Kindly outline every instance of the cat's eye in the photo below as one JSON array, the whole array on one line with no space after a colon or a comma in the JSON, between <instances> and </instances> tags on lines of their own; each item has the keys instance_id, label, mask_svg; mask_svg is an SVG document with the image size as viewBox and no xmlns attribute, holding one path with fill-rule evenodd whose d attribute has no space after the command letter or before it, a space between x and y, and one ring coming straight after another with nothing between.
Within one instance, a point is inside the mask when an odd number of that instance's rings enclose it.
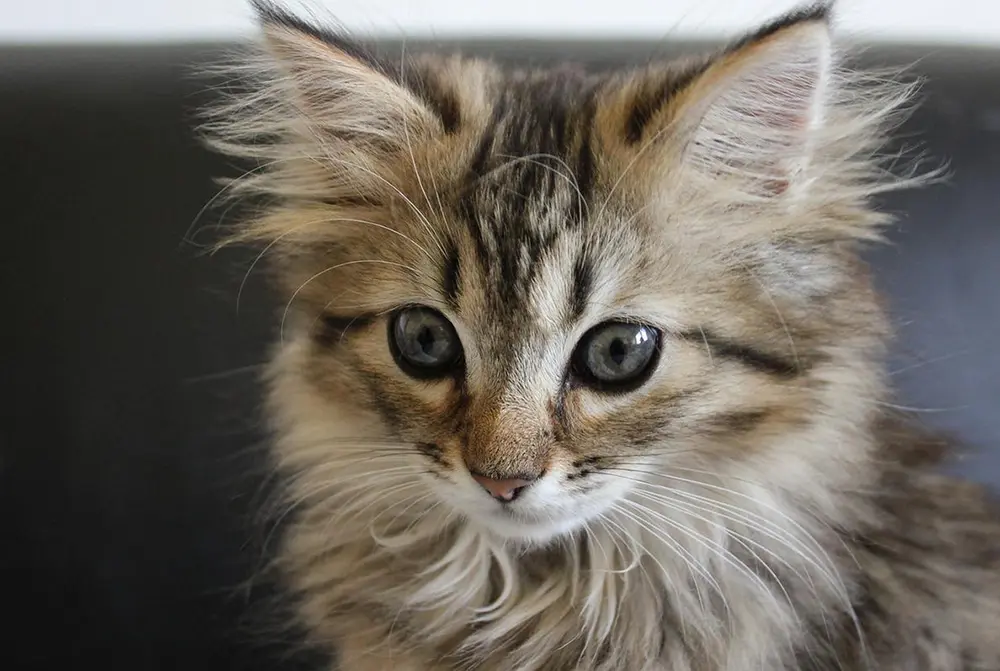
<instances>
[{"instance_id":1,"label":"cat's eye","mask_svg":"<svg viewBox=\"0 0 1000 671\"><path fill-rule=\"evenodd\" d=\"M656 329L642 324L623 322L605 322L594 327L583 336L573 355L573 371L576 377L585 384L599 389L611 391L626 391L634 388L646 381L654 369L658 359L660 334Z\"/></svg>"},{"instance_id":2,"label":"cat's eye","mask_svg":"<svg viewBox=\"0 0 1000 671\"><path fill-rule=\"evenodd\" d=\"M411 307L397 311L389 323L389 343L395 359L402 370L412 376L422 378L432 378L447 375L460 359L462 350L460 341L451 323L438 311L424 307Z\"/></svg>"}]
</instances>

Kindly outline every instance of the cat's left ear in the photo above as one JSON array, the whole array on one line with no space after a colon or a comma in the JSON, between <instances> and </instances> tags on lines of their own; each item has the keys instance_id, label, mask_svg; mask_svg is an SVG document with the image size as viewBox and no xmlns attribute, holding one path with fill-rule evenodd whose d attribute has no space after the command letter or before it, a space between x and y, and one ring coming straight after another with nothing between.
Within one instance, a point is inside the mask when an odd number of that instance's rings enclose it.
<instances>
[{"instance_id":1,"label":"cat's left ear","mask_svg":"<svg viewBox=\"0 0 1000 671\"><path fill-rule=\"evenodd\" d=\"M818 148L817 137L823 133L830 101L833 55L829 5L818 5L780 19L730 46L705 69L678 97L671 122L675 136L684 140L685 164L698 173L715 181L720 179L750 196L766 197L784 194L807 178L809 164Z\"/></svg>"},{"instance_id":2,"label":"cat's left ear","mask_svg":"<svg viewBox=\"0 0 1000 671\"><path fill-rule=\"evenodd\" d=\"M654 191L661 191L666 183L708 191L711 199L721 206L768 202L796 192L799 187L810 182L810 167L828 167L831 162L816 160L830 134L831 116L838 104L829 5L823 3L781 18L738 40L708 58L677 68L654 68L626 82L618 108L623 111L625 163L630 157L648 167ZM854 150L843 143L833 149Z\"/></svg>"}]
</instances>

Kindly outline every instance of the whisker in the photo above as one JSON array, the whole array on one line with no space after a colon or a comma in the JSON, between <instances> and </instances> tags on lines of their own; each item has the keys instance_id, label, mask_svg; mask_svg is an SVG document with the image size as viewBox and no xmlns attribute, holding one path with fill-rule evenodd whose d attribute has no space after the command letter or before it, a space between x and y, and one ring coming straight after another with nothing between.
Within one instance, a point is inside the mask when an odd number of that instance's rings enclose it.
<instances>
[{"instance_id":1,"label":"whisker","mask_svg":"<svg viewBox=\"0 0 1000 671\"><path fill-rule=\"evenodd\" d=\"M504 165L510 165L516 162L527 162L551 171L570 184L578 197L578 207L580 220L584 220L584 209L589 210L589 205L584 198L574 171L565 160L551 153L537 153L521 156L515 156L507 154L500 154L501 157L515 159ZM544 158L552 160L566 169L565 173L539 160Z\"/></svg>"},{"instance_id":2,"label":"whisker","mask_svg":"<svg viewBox=\"0 0 1000 671\"><path fill-rule=\"evenodd\" d=\"M370 169L355 163L336 157L329 153L329 150L324 143L323 147L326 160L333 162L363 173L377 180L392 190L410 209L438 247L443 256L445 252L438 238L431 223L426 216L400 188L378 173Z\"/></svg>"},{"instance_id":3,"label":"whisker","mask_svg":"<svg viewBox=\"0 0 1000 671\"><path fill-rule=\"evenodd\" d=\"M877 405L888 408L905 412L920 413L944 413L960 411L968 406L957 406L942 408L928 408L900 405L874 399L870 399Z\"/></svg>"},{"instance_id":4,"label":"whisker","mask_svg":"<svg viewBox=\"0 0 1000 671\"><path fill-rule=\"evenodd\" d=\"M227 179L225 184L199 209L186 229L181 240L183 244L197 244L191 237L198 224L199 221L205 214L209 210L230 191L236 189L238 184L256 173L269 169L275 165L293 160L295 160L287 158L273 160L257 165L253 168L247 170L237 177L231 179Z\"/></svg>"},{"instance_id":5,"label":"whisker","mask_svg":"<svg viewBox=\"0 0 1000 671\"><path fill-rule=\"evenodd\" d=\"M373 492L370 487L366 488L369 496L365 497L365 491L353 498L344 505L340 514L329 519L324 527L324 534L333 526L338 525L347 516L362 518L372 508L390 495L394 495L412 488L425 486L421 481L409 480L401 484L388 488L381 488ZM353 507L360 502L368 501L360 510Z\"/></svg>"},{"instance_id":6,"label":"whisker","mask_svg":"<svg viewBox=\"0 0 1000 671\"><path fill-rule=\"evenodd\" d=\"M641 561L643 556L649 557L660 569L661 575L666 581L671 590L676 591L678 588L671 573L667 571L658 559L635 535L630 533L616 521L605 515L601 517L602 522L617 530L616 534L626 543L632 546L633 561L638 568L641 576L645 579L651 590L656 588L652 579ZM627 519L631 519L631 513L618 508L616 504L610 508L622 515ZM686 621L682 619L680 623L682 636L688 637L688 630ZM627 573L623 575L627 579L629 574ZM637 547L640 552L635 552Z\"/></svg>"},{"instance_id":7,"label":"whisker","mask_svg":"<svg viewBox=\"0 0 1000 671\"><path fill-rule=\"evenodd\" d=\"M416 497L390 520L385 526L387 530L393 526L400 517L404 515L416 505L421 502L433 496L433 492L427 492ZM389 506L380 512L372 518L368 525L372 538L378 542L378 538L375 529L375 525L381 517L392 510L396 507L403 504L407 501L405 499Z\"/></svg>"},{"instance_id":8,"label":"whisker","mask_svg":"<svg viewBox=\"0 0 1000 671\"><path fill-rule=\"evenodd\" d=\"M699 532L681 523L653 510L639 502L627 499L622 502L643 512L648 518L657 520L688 536L703 548L708 550L724 562L731 563L731 560L727 557L730 553L721 545L709 539ZM724 604L727 613L731 612L724 590L707 568L701 566L695 557L684 550L692 560L692 566L698 566L698 571L718 594ZM750 571L744 566L744 571ZM759 576L754 576L759 580Z\"/></svg>"},{"instance_id":9,"label":"whisker","mask_svg":"<svg viewBox=\"0 0 1000 671\"><path fill-rule=\"evenodd\" d=\"M673 129L674 124L670 123L665 125L654 133L636 152L635 154L622 170L606 196L594 218L599 219L604 213L617 190L624 180L640 159L664 134Z\"/></svg>"},{"instance_id":10,"label":"whisker","mask_svg":"<svg viewBox=\"0 0 1000 671\"><path fill-rule=\"evenodd\" d=\"M825 550L808 534L804 535L823 554L817 554L804 545L802 540L775 525L765 518L744 508L740 508L675 488L649 483L638 479L626 478L648 488L661 489L675 495L695 500L706 505L727 510L745 518L740 521L748 526L755 525L760 533L764 534L783 544L821 572L821 575L833 584L843 585L842 581L835 575L835 570ZM746 517L759 521L755 523ZM641 471L636 472L647 474ZM846 595L846 585L844 589Z\"/></svg>"},{"instance_id":11,"label":"whisker","mask_svg":"<svg viewBox=\"0 0 1000 671\"><path fill-rule=\"evenodd\" d=\"M423 196L425 205L433 211L433 207L428 194L425 188L417 166L411 141L408 123L405 113L401 115L403 123L404 136L414 177ZM427 222L426 228L433 241L437 246L443 258L447 257L446 250L434 228L430 224L429 220L426 216L422 216L423 220ZM441 222L438 222L438 228L441 228ZM405 67L400 70L405 73Z\"/></svg>"},{"instance_id":12,"label":"whisker","mask_svg":"<svg viewBox=\"0 0 1000 671\"><path fill-rule=\"evenodd\" d=\"M229 370L219 372L211 373L185 378L183 382L189 384L195 384L205 382L209 382L226 379L234 376L252 373L256 373L266 368L268 364L266 362L237 367Z\"/></svg>"},{"instance_id":13,"label":"whisker","mask_svg":"<svg viewBox=\"0 0 1000 671\"><path fill-rule=\"evenodd\" d=\"M284 343L284 327L290 309L295 299L304 288L310 283L325 274L341 268L353 265L370 263L389 266L407 270L419 276L420 272L411 266L400 263L378 259L359 259L357 260L347 261L336 264L316 273L300 285L293 293L286 304L280 321L279 332L279 341Z\"/></svg>"},{"instance_id":14,"label":"whisker","mask_svg":"<svg viewBox=\"0 0 1000 671\"><path fill-rule=\"evenodd\" d=\"M725 493L735 497L747 500L773 513L793 527L802 537L799 541L808 540L823 559L814 565L835 589L845 611L852 623L865 655L869 654L865 645L865 637L848 589L825 548L798 522L782 511L768 503L729 488L666 473L656 473L633 469L615 469L634 472L646 476L660 477ZM759 520L766 521L766 517L754 516ZM718 476L706 471L702 473ZM803 551L806 546L798 545ZM697 469L683 469L697 472ZM745 514L751 512L744 509Z\"/></svg>"},{"instance_id":15,"label":"whisker","mask_svg":"<svg viewBox=\"0 0 1000 671\"><path fill-rule=\"evenodd\" d=\"M713 540L689 527L633 501L630 504L644 508L647 514L656 518L688 535L740 574L746 577L757 586L761 593L773 597L773 593L760 576L734 555L722 544ZM727 537L731 537L752 555L765 569L776 583L795 615L798 616L794 603L779 577L743 540L750 540L739 536L723 525L691 511L689 506L678 507L679 502L668 502L666 497L659 496L654 498L646 496L682 514L689 515L723 532ZM792 640L789 634L788 645L792 647Z\"/></svg>"},{"instance_id":16,"label":"whisker","mask_svg":"<svg viewBox=\"0 0 1000 671\"><path fill-rule=\"evenodd\" d=\"M356 218L340 217L320 217L299 224L283 232L268 243L252 261L241 281L238 289L235 304L237 313L239 313L241 298L248 280L257 264L267 253L284 239L289 236L311 226L332 223L351 223L364 224L390 232L401 237L416 247L428 258L432 258L427 250L405 234L390 227L370 221Z\"/></svg>"},{"instance_id":17,"label":"whisker","mask_svg":"<svg viewBox=\"0 0 1000 671\"><path fill-rule=\"evenodd\" d=\"M613 507L645 530L655 538L669 547L685 562L691 572L702 577L721 597L725 601L721 588L712 576L701 566L693 555L677 541L668 534L661 533L651 522L639 518L636 513L630 513L617 502ZM699 583L695 581L695 588L699 602L703 610L709 611ZM664 573L669 574L655 555L647 552L647 556L654 560ZM623 504L629 504L633 503L626 499L619 503Z\"/></svg>"},{"instance_id":18,"label":"whisker","mask_svg":"<svg viewBox=\"0 0 1000 671\"><path fill-rule=\"evenodd\" d=\"M791 570L801 579L803 579L801 572L799 572L775 552L717 521L700 514L700 512L713 513L704 510L692 504L687 504L679 500L660 494L639 491L635 494L649 500L664 504L680 513L688 515L717 529L733 539L752 555L755 560L763 567L778 586L790 606L794 607L794 603L781 580L771 567L750 547L751 545L766 553ZM762 581L757 584L765 591L770 591Z\"/></svg>"},{"instance_id":19,"label":"whisker","mask_svg":"<svg viewBox=\"0 0 1000 671\"><path fill-rule=\"evenodd\" d=\"M972 353L970 349L964 349L940 356L915 362L887 372L890 377L902 374L916 369L950 360L962 356L966 356Z\"/></svg>"}]
</instances>

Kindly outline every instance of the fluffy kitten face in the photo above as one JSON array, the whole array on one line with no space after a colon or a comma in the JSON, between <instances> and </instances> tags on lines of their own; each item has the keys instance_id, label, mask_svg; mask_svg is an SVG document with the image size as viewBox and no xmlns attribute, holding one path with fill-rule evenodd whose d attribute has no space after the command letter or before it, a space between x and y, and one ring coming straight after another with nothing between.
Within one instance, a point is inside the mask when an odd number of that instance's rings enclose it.
<instances>
[{"instance_id":1,"label":"fluffy kitten face","mask_svg":"<svg viewBox=\"0 0 1000 671\"><path fill-rule=\"evenodd\" d=\"M708 60L606 76L571 71L513 71L479 60L417 58L398 71L270 9L265 22L269 51L256 97L233 104L216 127L223 151L267 161L270 167L235 189L270 194L280 201L247 229L245 237L266 241L288 295L273 403L288 448L281 457L303 480L382 493L369 511L395 520L434 509L508 541L543 543L618 511L661 503L664 484L676 489L693 479L723 487L739 480L822 504L823 492L862 478L867 443L838 440L844 450L821 449L818 436L843 436L864 425L881 382L869 363L880 354L882 322L854 248L880 221L864 207L871 188L865 154L896 97L870 87L862 98L834 64L825 18L818 9L769 27Z\"/></svg>"},{"instance_id":2,"label":"fluffy kitten face","mask_svg":"<svg viewBox=\"0 0 1000 671\"><path fill-rule=\"evenodd\" d=\"M787 306L778 313L763 289L755 289L753 270L731 266L685 247L682 231L675 234L625 212L606 213L571 227L553 225L548 240L524 241L503 236L515 209L511 202L510 216L481 231L482 243L457 224L441 250L414 220L404 229L412 240L389 254L390 241L382 240L367 254L330 255L327 266L365 261L330 272L327 288L349 305L366 305L365 311L328 309L327 329L315 332L303 373L306 382L332 406L352 406L347 416L366 414L375 406L380 435L412 445L411 474L433 495L485 528L507 538L541 540L580 526L619 502L648 468L687 477L692 467L721 473L752 460L775 466L760 448L761 437L807 420L819 397L807 371L821 352L801 345L809 339L797 331L794 350L781 320L795 315ZM655 343L655 356L639 374L637 383L599 388L575 362L588 351L588 332L600 332L612 323L647 329ZM409 306L428 306L447 321L443 333L431 333L431 339L456 338L461 357L441 374L430 377L408 373L395 354L394 331L400 315L421 314ZM473 479L471 472L499 479L537 478L510 502L498 501ZM592 344L595 357L610 359L613 342ZM367 260L390 265L376 276ZM504 269L502 258L523 260Z\"/></svg>"}]
</instances>

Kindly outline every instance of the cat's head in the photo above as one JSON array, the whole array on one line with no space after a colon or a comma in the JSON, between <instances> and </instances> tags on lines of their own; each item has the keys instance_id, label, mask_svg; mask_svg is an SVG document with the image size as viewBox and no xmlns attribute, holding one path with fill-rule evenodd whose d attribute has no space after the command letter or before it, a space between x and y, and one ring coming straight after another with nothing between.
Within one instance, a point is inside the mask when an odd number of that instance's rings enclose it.
<instances>
[{"instance_id":1,"label":"cat's head","mask_svg":"<svg viewBox=\"0 0 1000 671\"><path fill-rule=\"evenodd\" d=\"M506 538L545 540L613 511L660 500L693 481L725 491L749 482L760 497L787 491L822 506L823 493L861 478L867 453L865 431L880 393L879 364L884 324L857 252L884 220L867 206L870 195L887 184L872 156L907 90L845 71L832 45L827 8L820 6L786 17L706 58L595 75L571 68L519 70L476 59L405 55L402 65L383 62L350 43L262 4L265 49L259 61L245 66L252 88L236 96L209 127L221 151L258 160L261 167L233 184L234 192L268 196L267 210L240 230L239 237L265 243L286 300L273 397L283 460L311 492L352 491L356 501L395 500L397 512L430 504Z\"/></svg>"}]
</instances>

